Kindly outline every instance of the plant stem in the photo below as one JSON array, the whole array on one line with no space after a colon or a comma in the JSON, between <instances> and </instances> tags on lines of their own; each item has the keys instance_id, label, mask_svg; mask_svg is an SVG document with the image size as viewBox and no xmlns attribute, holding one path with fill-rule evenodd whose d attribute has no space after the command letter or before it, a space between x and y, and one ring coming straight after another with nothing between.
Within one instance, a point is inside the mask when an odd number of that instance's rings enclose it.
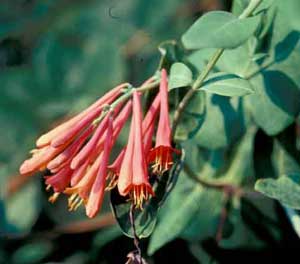
<instances>
[{"instance_id":1,"label":"plant stem","mask_svg":"<svg viewBox=\"0 0 300 264\"><path fill-rule=\"evenodd\" d=\"M259 6L262 1L263 0L251 0L248 6L247 6L239 17L241 19L245 18L251 15L255 9Z\"/></svg>"},{"instance_id":2,"label":"plant stem","mask_svg":"<svg viewBox=\"0 0 300 264\"><path fill-rule=\"evenodd\" d=\"M139 92L144 92L152 89L157 87L159 83L159 80L155 80L155 81L146 85L143 85L137 88L133 88L133 87L127 91L110 105L110 109L112 109L112 110L120 103L127 100L129 98L130 98L134 90L135 90ZM130 88L130 85L128 85L128 88Z\"/></svg>"},{"instance_id":3,"label":"plant stem","mask_svg":"<svg viewBox=\"0 0 300 264\"><path fill-rule=\"evenodd\" d=\"M156 76L151 77L154 78L154 82L145 85L141 85L140 87L135 88L128 84L127 88L129 89L128 90L116 100L111 104L106 106L104 106L108 109L106 111L104 107L104 109L102 113L98 118L93 121L93 124L96 125L100 122L101 122L108 112L109 111L113 111L116 107L119 104L125 101L131 97L134 90L138 91L139 92L144 92L153 89L157 87L160 81L160 79Z\"/></svg>"},{"instance_id":4,"label":"plant stem","mask_svg":"<svg viewBox=\"0 0 300 264\"><path fill-rule=\"evenodd\" d=\"M174 137L176 130L176 129L182 113L184 109L188 104L190 100L197 90L200 89L203 83L207 77L210 72L213 68L224 51L224 49L218 49L209 61L204 70L200 73L198 77L195 81L191 88L185 95L182 100L179 104L174 114L173 125L172 129L173 135ZM242 13L239 17L239 19L242 19L247 17L250 16L262 1L263 0L251 0L249 4Z\"/></svg>"},{"instance_id":5,"label":"plant stem","mask_svg":"<svg viewBox=\"0 0 300 264\"><path fill-rule=\"evenodd\" d=\"M138 258L139 263L142 264L142 261L141 250L139 246L139 238L136 232L135 222L134 215L134 204L132 204L130 208L129 216L132 229L134 238L134 245L135 245Z\"/></svg>"},{"instance_id":6,"label":"plant stem","mask_svg":"<svg viewBox=\"0 0 300 264\"><path fill-rule=\"evenodd\" d=\"M185 95L182 100L179 104L174 114L173 124L172 131L174 137L176 130L176 129L182 113L184 109L188 104L190 100L194 94L202 85L204 81L222 54L224 50L225 49L218 49L211 59L208 63L205 69L201 72L199 76L194 83L191 88Z\"/></svg>"}]
</instances>

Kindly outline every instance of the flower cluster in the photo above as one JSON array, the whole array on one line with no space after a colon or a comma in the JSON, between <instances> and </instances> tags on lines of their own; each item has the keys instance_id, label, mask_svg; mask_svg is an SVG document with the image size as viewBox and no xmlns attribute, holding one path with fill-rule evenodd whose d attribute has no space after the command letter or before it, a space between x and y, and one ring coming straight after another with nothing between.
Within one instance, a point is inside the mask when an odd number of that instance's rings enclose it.
<instances>
[{"instance_id":1,"label":"flower cluster","mask_svg":"<svg viewBox=\"0 0 300 264\"><path fill-rule=\"evenodd\" d=\"M93 217L97 214L101 207L105 191L116 187L121 196L128 196L137 208L142 208L143 202L155 194L149 180L149 171L160 176L172 166L173 162L172 157L173 153L179 154L181 152L171 147L171 132L168 105L168 91L167 72L163 69L161 74L160 88L144 118L141 101L141 92L137 89L132 88L126 83L118 86L107 93L84 111L40 137L35 144L37 148L32 151L32 157L24 162L20 168L20 173L24 175L30 175L38 171L48 170L50 175L44 178L48 189L53 189L54 193L49 199L53 203L61 193L69 194L68 205L70 210L75 210L84 202L87 216ZM131 122L127 145L121 151L114 161L110 165L110 153L122 129L131 116ZM157 126L155 147L153 147L153 137ZM155 79L151 78L144 85L153 83Z\"/></svg>"}]
</instances>

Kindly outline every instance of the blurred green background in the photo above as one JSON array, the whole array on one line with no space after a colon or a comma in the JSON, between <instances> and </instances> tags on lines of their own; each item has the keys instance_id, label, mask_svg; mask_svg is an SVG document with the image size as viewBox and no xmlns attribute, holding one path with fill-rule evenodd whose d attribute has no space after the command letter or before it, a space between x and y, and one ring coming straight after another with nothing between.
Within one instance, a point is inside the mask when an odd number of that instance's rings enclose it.
<instances>
[{"instance_id":1,"label":"blurred green background","mask_svg":"<svg viewBox=\"0 0 300 264\"><path fill-rule=\"evenodd\" d=\"M232 3L228 0L84 0L1 0L0 5L0 174L0 263L24 264L29 263L124 263L128 252L134 249L132 240L124 237L112 218L108 201L97 219L87 220L83 208L71 213L66 210L66 199L60 199L53 205L48 203L42 175L25 179L18 175L18 166L28 155L28 150L34 147L34 142L37 136L46 131L67 116L84 108L109 89L123 81L138 84L154 73L158 65L160 56L157 47L160 42L170 39L179 39L183 32L204 12L215 9L229 10ZM250 256L248 250L222 250L211 241L207 241L205 253L193 243L189 244L181 240L175 240L155 253L153 257L146 259L151 263L209 263L209 254L215 255L219 263L235 263ZM281 224L289 242L278 251L278 258L284 255L288 246L292 244L294 248L300 248L298 240L285 218ZM263 250L250 253L253 259L268 260L278 246L265 232L260 235L268 240L270 246ZM142 241L142 248L146 248L148 241ZM279 214L283 214L282 209L278 208Z\"/></svg>"}]
</instances>

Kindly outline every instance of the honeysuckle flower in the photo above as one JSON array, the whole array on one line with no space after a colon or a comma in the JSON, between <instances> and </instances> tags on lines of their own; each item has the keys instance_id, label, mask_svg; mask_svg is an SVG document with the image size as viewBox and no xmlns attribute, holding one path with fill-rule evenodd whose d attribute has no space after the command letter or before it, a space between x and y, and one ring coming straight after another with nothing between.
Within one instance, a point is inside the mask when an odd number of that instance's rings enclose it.
<instances>
[{"instance_id":1,"label":"honeysuckle flower","mask_svg":"<svg viewBox=\"0 0 300 264\"><path fill-rule=\"evenodd\" d=\"M180 154L179 150L172 148L171 141L171 129L169 116L168 97L168 86L167 73L165 69L162 69L159 93L160 101L160 113L157 131L156 136L156 140L155 147L151 149L149 153L148 158L149 163L152 163L153 173L161 175L166 171L170 169L173 163L173 159L172 155L173 153Z\"/></svg>"},{"instance_id":2,"label":"honeysuckle flower","mask_svg":"<svg viewBox=\"0 0 300 264\"><path fill-rule=\"evenodd\" d=\"M98 170L96 178L93 183L86 206L86 213L89 217L93 217L97 214L101 207L103 200L104 194L107 175L107 168L109 161L109 157L112 146L113 140L112 119L111 115L109 118L107 131L106 134L106 139L104 144L103 157L101 158L101 162Z\"/></svg>"},{"instance_id":3,"label":"honeysuckle flower","mask_svg":"<svg viewBox=\"0 0 300 264\"><path fill-rule=\"evenodd\" d=\"M130 115L132 104L130 99L124 107L122 101L111 111L108 105L118 98L122 91L129 84L122 84L113 89L106 94L85 110L79 114L40 137L36 143L38 149L32 150L32 157L24 162L20 167L20 173L24 175L30 175L40 170L48 169L51 175L45 177L45 182L48 190L53 187L54 194L48 199L53 203L62 192L71 194L69 201L69 209L74 210L84 201L86 205L87 215L91 217L98 211L101 205L103 187L100 188L100 174L103 175L105 184L109 152ZM93 201L94 206L88 202L90 197ZM106 113L101 121L100 116Z\"/></svg>"},{"instance_id":4,"label":"honeysuckle flower","mask_svg":"<svg viewBox=\"0 0 300 264\"><path fill-rule=\"evenodd\" d=\"M105 117L96 129L94 133L84 147L80 150L78 154L83 153L89 152L86 160L89 163L85 163L85 171L80 170L80 179L78 176L77 168L72 168L72 163L74 159L70 159L58 172L53 175L46 177L46 184L51 186L55 192L54 196L50 197L50 200L53 201L53 197L57 197L57 193L65 192L65 191L69 186L73 177L75 176L77 177L77 181L82 179L85 175L85 181L88 177L84 174L91 175L93 171L99 167L103 150L102 146L98 147L96 145L97 141L104 135L106 137L108 129L109 124L109 120L112 118L110 113L105 116ZM74 206L81 200L77 198L77 202L73 202L71 208L76 208L79 206ZM90 147L92 144L93 148ZM81 198L86 198L85 196ZM70 200L74 199L72 197ZM90 165L90 167L87 166Z\"/></svg>"},{"instance_id":5,"label":"honeysuckle flower","mask_svg":"<svg viewBox=\"0 0 300 264\"><path fill-rule=\"evenodd\" d=\"M21 174L29 175L40 170L48 169L50 175L45 177L45 182L48 190L52 188L54 193L48 200L54 202L61 193L69 195L68 202L69 210L75 210L84 202L88 217L94 217L99 211L101 207L105 190L109 190L117 186L121 196L129 196L136 208L142 208L143 202L151 196L154 196L154 192L149 182L148 169L148 162L153 163L154 172L161 174L172 166L172 152L179 152L171 147L171 132L168 114L168 106L167 75L163 69L159 92L153 101L143 120L140 91L128 89L126 96L119 98L124 87L129 87L128 83L120 85L106 94L84 111L40 137L36 143L37 149L32 151L32 157L24 162L20 168ZM132 111L132 115L128 143L121 151L112 164L109 166L109 158L111 150L129 117ZM152 149L153 136L159 114L160 116L158 126L156 144ZM156 78L150 78L143 85L151 84Z\"/></svg>"},{"instance_id":6,"label":"honeysuckle flower","mask_svg":"<svg viewBox=\"0 0 300 264\"><path fill-rule=\"evenodd\" d=\"M67 188L64 192L71 195L68 201L69 210L75 210L84 202L86 205L86 214L90 217L94 217L100 209L103 201L105 187L106 181L107 168L109 156L113 143L112 131L113 117L111 114L108 114L106 124L107 122L107 129L105 133L105 138L103 151L99 154L97 156L96 160L92 163L84 176L75 187Z\"/></svg>"},{"instance_id":7,"label":"honeysuckle flower","mask_svg":"<svg viewBox=\"0 0 300 264\"><path fill-rule=\"evenodd\" d=\"M113 122L112 128L112 132L108 134L109 130L107 126L107 131L101 138L95 133L95 140L93 137L90 141L93 147L92 147L89 153L86 157L85 162L81 163L74 172L74 176L71 177L71 187L65 189L64 193L71 195L69 199L69 209L74 210L83 202L87 205L89 198L89 194L91 189L97 173L97 169L101 166L106 159L106 157L103 152L105 151L105 145L108 140L110 140L112 146L117 139L131 112L132 104L131 99L115 118ZM108 179L107 172L105 172L105 178ZM104 170L107 170L107 163ZM87 149L90 149L87 143ZM88 216L92 214L87 212ZM105 120L101 121L105 123ZM96 145L97 141L98 141L98 145ZM81 150L85 151L84 148ZM74 157L73 161L76 159ZM106 125L109 126L109 123ZM107 138L109 135L109 139ZM92 143L95 141L96 143ZM103 157L101 156L103 153ZM72 163L71 166L72 169Z\"/></svg>"},{"instance_id":8,"label":"honeysuckle flower","mask_svg":"<svg viewBox=\"0 0 300 264\"><path fill-rule=\"evenodd\" d=\"M118 190L121 196L125 196L130 195L136 208L142 208L143 201L148 199L150 195L154 196L154 193L148 179L148 174L146 161L146 157L144 152L144 148L142 134L142 112L140 95L137 91L133 91L133 113L129 135L128 141L121 166L118 181Z\"/></svg>"},{"instance_id":9,"label":"honeysuckle flower","mask_svg":"<svg viewBox=\"0 0 300 264\"><path fill-rule=\"evenodd\" d=\"M154 133L155 125L155 119L157 118L158 114L160 98L157 95L153 102L149 108L145 117L142 124L143 140L144 148L144 152L146 156L152 147L152 138ZM117 184L118 178L120 171L123 159L125 154L126 146L120 151L120 153L119 154L112 164L108 166L109 172L108 178L110 179L110 182L106 189L109 190L113 189Z\"/></svg>"},{"instance_id":10,"label":"honeysuckle flower","mask_svg":"<svg viewBox=\"0 0 300 264\"><path fill-rule=\"evenodd\" d=\"M160 100L159 96L156 96L149 108L144 119L142 123L142 127L144 147L144 152L146 156L152 147L152 139L155 127L155 121L157 117L159 112L159 108ZM110 182L106 189L109 190L113 189L117 184L118 178L120 171L126 148L126 145L120 152L119 154L112 164L108 166L109 172L108 178L110 179ZM152 82L153 78L148 79L143 85L145 85Z\"/></svg>"},{"instance_id":11,"label":"honeysuckle flower","mask_svg":"<svg viewBox=\"0 0 300 264\"><path fill-rule=\"evenodd\" d=\"M23 175L31 175L39 171L41 171L47 168L49 162L54 159L57 155L61 153L73 142L77 140L81 133L91 125L95 118L99 116L105 106L115 100L121 93L124 88L129 85L125 83L118 86L107 93L97 101L85 110L68 121L62 124L43 135L37 140L36 144L37 148L32 151L33 156L29 159L24 162L20 167L20 173ZM93 129L88 132L92 133Z\"/></svg>"}]
</instances>

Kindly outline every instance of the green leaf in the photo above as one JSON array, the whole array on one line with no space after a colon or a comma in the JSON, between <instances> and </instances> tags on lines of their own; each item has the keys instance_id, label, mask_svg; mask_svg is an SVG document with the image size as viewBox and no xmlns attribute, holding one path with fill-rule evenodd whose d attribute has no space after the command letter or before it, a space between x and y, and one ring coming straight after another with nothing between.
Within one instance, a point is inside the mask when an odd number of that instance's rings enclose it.
<instances>
[{"instance_id":1,"label":"green leaf","mask_svg":"<svg viewBox=\"0 0 300 264\"><path fill-rule=\"evenodd\" d=\"M111 190L111 202L114 215L123 233L127 236L132 238L134 237L132 227L129 216L130 212L131 203L127 201L124 197L120 196L117 190ZM146 205L145 203L142 211L138 209L133 211L135 212L133 214L136 231L137 236L140 238L148 237L152 233L156 223L156 216L157 210L148 202Z\"/></svg>"},{"instance_id":2,"label":"green leaf","mask_svg":"<svg viewBox=\"0 0 300 264\"><path fill-rule=\"evenodd\" d=\"M116 224L115 226L105 228L102 230L98 231L94 238L93 239L92 244L96 251L98 251L102 248L107 244L122 235L122 233Z\"/></svg>"},{"instance_id":3,"label":"green leaf","mask_svg":"<svg viewBox=\"0 0 300 264\"><path fill-rule=\"evenodd\" d=\"M276 63L270 64L269 70L274 70L283 72L291 78L296 84L299 89L300 85L300 77L299 72L297 68L300 62L300 58L299 47L300 49L299 33L295 27L295 23L300 23L300 18L298 14L299 13L297 5L299 5L299 0L289 0L285 1L276 1L276 15L271 27L272 31L270 31L269 37L267 40L269 44L269 50L275 50L275 55ZM295 10L294 11L295 16L290 13L291 9Z\"/></svg>"},{"instance_id":4,"label":"green leaf","mask_svg":"<svg viewBox=\"0 0 300 264\"><path fill-rule=\"evenodd\" d=\"M256 182L255 187L256 190L271 198L276 199L284 205L294 209L300 209L300 173L290 173L281 176L277 179L261 179Z\"/></svg>"},{"instance_id":5,"label":"green leaf","mask_svg":"<svg viewBox=\"0 0 300 264\"><path fill-rule=\"evenodd\" d=\"M235 197L232 202L231 208L229 208L229 213L227 221L232 225L233 232L228 237L224 237L220 243L221 248L231 249L245 247L253 249L261 249L266 246L270 240L275 241L279 241L281 238L281 234L278 228L278 218L274 201L266 197L258 199L246 199L244 198L240 199ZM261 239L262 232L269 237L269 240Z\"/></svg>"},{"instance_id":6,"label":"green leaf","mask_svg":"<svg viewBox=\"0 0 300 264\"><path fill-rule=\"evenodd\" d=\"M41 263L42 260L51 253L53 247L51 243L46 241L37 241L39 242L35 242L28 244L24 244L26 245L22 246L15 251L12 257L12 263L15 264L30 264Z\"/></svg>"},{"instance_id":7,"label":"green leaf","mask_svg":"<svg viewBox=\"0 0 300 264\"><path fill-rule=\"evenodd\" d=\"M150 243L148 249L148 254L152 255L157 250L165 244L186 232L190 233L191 230L194 235L200 235L204 237L212 234L216 231L216 227L218 222L219 214L221 207L221 195L218 191L212 190L207 190L199 184L192 180L184 172L181 173L177 184L167 200L163 208L160 212L159 221L150 239ZM193 221L196 218L202 222ZM201 215L201 220L196 216Z\"/></svg>"},{"instance_id":8,"label":"green leaf","mask_svg":"<svg viewBox=\"0 0 300 264\"><path fill-rule=\"evenodd\" d=\"M20 190L9 199L5 201L6 215L8 223L12 225L19 231L28 231L32 226L35 222L37 218L41 208L41 195L39 187L40 187L39 181L33 180L28 183Z\"/></svg>"},{"instance_id":9,"label":"green leaf","mask_svg":"<svg viewBox=\"0 0 300 264\"><path fill-rule=\"evenodd\" d=\"M204 93L196 93L190 101L186 108L184 110L182 114L181 120L178 125L178 127L176 131L176 136L175 136L177 140L184 141L190 138L194 137L201 127L205 118L206 112L206 94ZM178 89L174 91L177 92L181 92ZM171 93L173 92L172 90Z\"/></svg>"},{"instance_id":10,"label":"green leaf","mask_svg":"<svg viewBox=\"0 0 300 264\"><path fill-rule=\"evenodd\" d=\"M235 15L237 16L240 15L247 6L249 4L249 0L234 0L232 4L231 12Z\"/></svg>"},{"instance_id":11,"label":"green leaf","mask_svg":"<svg viewBox=\"0 0 300 264\"><path fill-rule=\"evenodd\" d=\"M229 183L235 185L239 185L249 181L252 174L253 139L255 134L256 129L249 129L249 131L241 140L230 154L220 150L208 151L198 147L195 140L190 140L183 145L186 154L185 163L185 169L180 175L177 184L159 213L159 221L150 240L150 244L148 250L149 254L153 254L158 249L166 243L178 237L182 237L189 240L203 240L215 236L220 216L221 209L223 206L222 196L223 192L215 188L208 188L203 186L193 178L198 177L205 181L216 183ZM197 172L196 176L193 172Z\"/></svg>"},{"instance_id":12,"label":"green leaf","mask_svg":"<svg viewBox=\"0 0 300 264\"><path fill-rule=\"evenodd\" d=\"M300 218L299 211L297 211L288 207L284 207L285 211L291 223L294 230L298 236L299 238L300 236Z\"/></svg>"},{"instance_id":13,"label":"green leaf","mask_svg":"<svg viewBox=\"0 0 300 264\"><path fill-rule=\"evenodd\" d=\"M249 0L234 0L232 6L232 13L234 13L236 15L240 15L248 5L249 4ZM260 12L270 8L275 0L263 0L257 7L254 11L253 13L255 14L260 13Z\"/></svg>"},{"instance_id":14,"label":"green leaf","mask_svg":"<svg viewBox=\"0 0 300 264\"><path fill-rule=\"evenodd\" d=\"M143 210L134 210L134 220L136 231L137 236L141 238L148 237L153 231L156 224L158 211L171 191L175 185L178 176L182 166L182 156L181 160L177 160L172 168L168 174L164 174L162 178L158 180L158 182L154 184L155 197L153 197L148 201L143 204ZM128 198L119 195L118 191L114 189L111 192L111 205L116 219L121 229L124 234L130 237L134 237L132 227L129 216L131 204L128 200Z\"/></svg>"},{"instance_id":15,"label":"green leaf","mask_svg":"<svg viewBox=\"0 0 300 264\"><path fill-rule=\"evenodd\" d=\"M262 19L262 25L259 34L258 33L258 38L262 39L263 38L269 33L272 28L272 25L276 15L277 11L277 10L274 4L263 14Z\"/></svg>"},{"instance_id":16,"label":"green leaf","mask_svg":"<svg viewBox=\"0 0 300 264\"><path fill-rule=\"evenodd\" d=\"M258 26L260 22L260 16L258 16L242 19L237 18L236 16L228 12L220 11L214 11L206 14L199 18L188 30L182 37L182 41L184 45L187 49L214 48L219 48L232 49L237 47L244 43L249 37L253 35Z\"/></svg>"},{"instance_id":17,"label":"green leaf","mask_svg":"<svg viewBox=\"0 0 300 264\"><path fill-rule=\"evenodd\" d=\"M278 176L285 174L294 173L300 173L300 167L297 161L298 156L298 152L295 148L294 143L294 134L289 133L288 135L287 132L285 136L286 136L289 142L280 142L277 138L275 141L273 145L272 161L275 171ZM283 133L286 132L285 130Z\"/></svg>"},{"instance_id":18,"label":"green leaf","mask_svg":"<svg viewBox=\"0 0 300 264\"><path fill-rule=\"evenodd\" d=\"M221 72L218 72L210 75L207 81L206 80L201 88L201 89L207 92L224 96L242 96L250 94L254 92L254 91L249 81L240 77L240 76L234 74L230 74Z\"/></svg>"},{"instance_id":19,"label":"green leaf","mask_svg":"<svg viewBox=\"0 0 300 264\"><path fill-rule=\"evenodd\" d=\"M174 63L181 60L183 51L180 49L176 41L174 40L167 40L169 41L165 41L159 44L158 49L161 54L160 64L160 68L166 68L168 69Z\"/></svg>"},{"instance_id":20,"label":"green leaf","mask_svg":"<svg viewBox=\"0 0 300 264\"><path fill-rule=\"evenodd\" d=\"M210 94L206 93L206 106L205 115L204 119L198 128L198 130L194 129L193 133L190 133L190 138L195 137L199 145L211 149L215 149L225 147L234 142L243 134L245 129L244 110L243 102L240 97L234 98L230 98L218 95ZM191 100L196 100L196 96Z\"/></svg>"},{"instance_id":21,"label":"green leaf","mask_svg":"<svg viewBox=\"0 0 300 264\"><path fill-rule=\"evenodd\" d=\"M191 70L184 64L182 63L174 63L171 67L170 71L169 80L169 89L171 89L183 87L188 86L192 83L193 78Z\"/></svg>"},{"instance_id":22,"label":"green leaf","mask_svg":"<svg viewBox=\"0 0 300 264\"><path fill-rule=\"evenodd\" d=\"M244 98L247 101L255 122L269 135L275 135L291 124L299 113L300 109L299 99L300 97L300 93L297 86L290 77L282 72L276 71L265 71L261 74L257 75L251 79L252 86L256 88L256 92Z\"/></svg>"}]
</instances>

